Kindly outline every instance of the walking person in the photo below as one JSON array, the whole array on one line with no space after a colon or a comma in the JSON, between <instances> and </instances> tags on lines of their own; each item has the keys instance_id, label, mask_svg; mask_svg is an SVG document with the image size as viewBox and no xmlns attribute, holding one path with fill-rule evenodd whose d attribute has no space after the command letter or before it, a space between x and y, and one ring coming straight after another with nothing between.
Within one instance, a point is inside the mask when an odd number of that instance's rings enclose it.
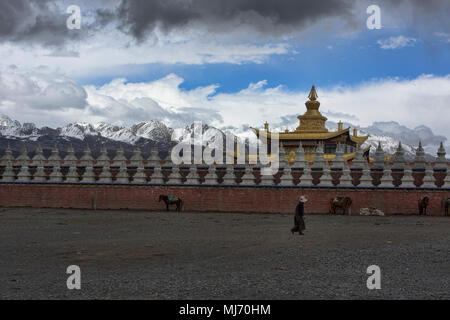
<instances>
[{"instance_id":1,"label":"walking person","mask_svg":"<svg viewBox=\"0 0 450 320\"><path fill-rule=\"evenodd\" d=\"M299 235L303 235L303 230L305 230L305 223L303 218L304 210L304 204L309 200L303 195L299 197L299 202L297 205L295 210L294 221L294 226L291 230L292 234L294 234L294 232L299 232Z\"/></svg>"}]
</instances>

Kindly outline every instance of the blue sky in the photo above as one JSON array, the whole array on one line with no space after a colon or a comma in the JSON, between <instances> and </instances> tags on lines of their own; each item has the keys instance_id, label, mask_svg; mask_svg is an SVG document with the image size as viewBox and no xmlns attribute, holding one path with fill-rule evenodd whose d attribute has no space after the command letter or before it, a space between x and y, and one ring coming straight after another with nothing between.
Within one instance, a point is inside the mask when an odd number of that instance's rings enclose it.
<instances>
[{"instance_id":1,"label":"blue sky","mask_svg":"<svg viewBox=\"0 0 450 320\"><path fill-rule=\"evenodd\" d=\"M200 86L215 84L220 86L217 91L229 93L239 91L250 83L255 83L264 79L273 86L282 85L291 90L307 90L313 83L320 87L328 87L338 85L352 85L376 79L395 77L410 79L416 78L422 74L432 74L438 76L444 76L450 73L450 55L449 44L437 36L423 40L407 33L407 30L396 30L395 34L388 30L363 30L358 36L349 38L341 38L337 36L329 36L319 42L304 45L296 43L290 44L289 52L285 54L268 56L262 63L246 62L238 64L230 63L188 64L179 63L175 64L156 63L133 65L126 65L115 73L104 75L84 77L78 77L79 83L83 85L91 84L100 86L118 77L126 77L129 82L138 82L153 81L172 73L179 75L185 80L180 87L186 90L190 90ZM394 49L382 49L377 41L398 36L403 36L419 39L412 45Z\"/></svg>"}]
</instances>

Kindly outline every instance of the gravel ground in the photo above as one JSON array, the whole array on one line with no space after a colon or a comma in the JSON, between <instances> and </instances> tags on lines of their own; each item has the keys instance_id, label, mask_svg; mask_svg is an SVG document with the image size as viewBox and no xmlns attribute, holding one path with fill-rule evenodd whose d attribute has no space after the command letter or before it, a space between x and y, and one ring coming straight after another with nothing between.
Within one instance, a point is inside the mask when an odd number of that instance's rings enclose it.
<instances>
[{"instance_id":1,"label":"gravel ground","mask_svg":"<svg viewBox=\"0 0 450 320\"><path fill-rule=\"evenodd\" d=\"M293 223L293 215L152 212L136 211L95 211L56 209L0 208L0 299L450 299L450 219L445 217L396 216L386 217L336 216L305 216L306 231L304 236L292 235L289 231ZM369 290L366 286L367 275L366 270L369 265L378 265L381 269L381 290ZM66 268L74 264L81 268L81 290L68 290Z\"/></svg>"}]
</instances>

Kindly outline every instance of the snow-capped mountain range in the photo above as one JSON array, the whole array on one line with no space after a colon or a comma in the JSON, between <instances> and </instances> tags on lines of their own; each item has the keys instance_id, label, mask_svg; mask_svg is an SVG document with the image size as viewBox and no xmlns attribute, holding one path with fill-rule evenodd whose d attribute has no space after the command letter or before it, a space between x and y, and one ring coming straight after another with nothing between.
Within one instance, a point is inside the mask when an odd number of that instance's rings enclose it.
<instances>
[{"instance_id":1,"label":"snow-capped mountain range","mask_svg":"<svg viewBox=\"0 0 450 320\"><path fill-rule=\"evenodd\" d=\"M42 148L50 150L53 145L57 144L60 149L66 147L71 143L77 152L81 153L87 142L94 153L100 150L101 144L106 144L108 148L115 149L120 145L128 152L132 152L135 145L141 147L143 153L149 152L151 147L156 141L162 150L168 150L171 144L193 134L195 126L193 124L184 128L171 128L159 120L141 122L128 127L115 126L104 122L93 124L82 122L69 124L63 127L54 129L47 127L38 128L32 123L21 123L4 115L0 115L0 148L4 149L9 142L13 151L18 152L24 143L29 150L34 150L37 143L41 144ZM412 160L415 155L415 147L421 139L430 160L434 159L439 141L446 141L445 137L437 136L433 134L430 128L423 126L414 129L410 129L395 122L377 122L368 127L357 127L360 135L370 135L364 146L370 145L372 154L380 141L384 151L388 154L393 154L401 140L404 149L406 158ZM203 140L214 141L214 130L221 130L204 124L201 129L205 135ZM248 138L252 135L249 130L230 130L235 136L242 138ZM337 126L333 121L326 124L330 130L335 130Z\"/></svg>"},{"instance_id":2,"label":"snow-capped mountain range","mask_svg":"<svg viewBox=\"0 0 450 320\"><path fill-rule=\"evenodd\" d=\"M84 123L86 122L68 124L67 126L57 129L61 136L76 138L82 140L87 136L99 136L113 140L131 144L135 144L141 137L155 141L163 141L170 140L174 130L168 127L162 122L156 120L152 120L148 122L142 122L134 125L129 128L123 127L115 126L102 122L95 124Z\"/></svg>"}]
</instances>

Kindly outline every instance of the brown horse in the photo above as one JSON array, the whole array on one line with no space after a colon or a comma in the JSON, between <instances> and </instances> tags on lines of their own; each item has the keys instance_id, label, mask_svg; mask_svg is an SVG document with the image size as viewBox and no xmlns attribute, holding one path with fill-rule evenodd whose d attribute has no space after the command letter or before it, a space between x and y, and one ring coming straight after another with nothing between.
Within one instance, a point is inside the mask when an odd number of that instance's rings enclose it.
<instances>
[{"instance_id":1,"label":"brown horse","mask_svg":"<svg viewBox=\"0 0 450 320\"><path fill-rule=\"evenodd\" d=\"M159 198L159 202L163 201L165 202L167 211L169 211L169 205L176 205L176 211L180 212L181 211L182 211L184 204L183 200L177 197L165 195L160 195Z\"/></svg>"},{"instance_id":2,"label":"brown horse","mask_svg":"<svg viewBox=\"0 0 450 320\"><path fill-rule=\"evenodd\" d=\"M350 197L334 197L330 202L329 214L336 214L336 209L338 208L342 209L342 215L345 215L347 209L347 211L350 216L351 212L351 207L352 201Z\"/></svg>"},{"instance_id":3,"label":"brown horse","mask_svg":"<svg viewBox=\"0 0 450 320\"><path fill-rule=\"evenodd\" d=\"M424 197L418 201L418 202L419 215L426 215L426 213L427 207L429 203L429 199L428 197Z\"/></svg>"}]
</instances>

